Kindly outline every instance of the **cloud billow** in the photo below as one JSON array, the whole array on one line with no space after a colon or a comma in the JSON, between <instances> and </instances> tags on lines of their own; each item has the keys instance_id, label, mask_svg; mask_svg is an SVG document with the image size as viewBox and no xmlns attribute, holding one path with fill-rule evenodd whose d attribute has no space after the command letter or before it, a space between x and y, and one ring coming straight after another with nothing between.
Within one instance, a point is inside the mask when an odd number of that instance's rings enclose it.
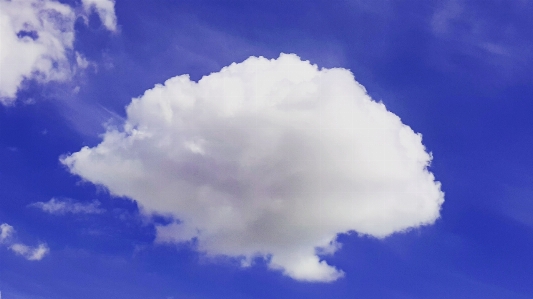
<instances>
[{"instance_id":1,"label":"cloud billow","mask_svg":"<svg viewBox=\"0 0 533 299\"><path fill-rule=\"evenodd\" d=\"M157 227L157 242L187 242L194 239L198 250L210 256L222 255L241 258L244 266L258 256L266 257L270 268L279 270L289 277L304 281L333 281L343 276L343 272L320 259L320 254L334 253L339 247L335 240L339 233L355 232L380 238L415 227L431 224L438 218L444 195L428 167L432 158L422 143L422 138L380 103L373 101L347 69L320 69L292 54L283 54L276 59L252 57L241 63L235 63L196 82L191 81L187 75L177 76L135 98L127 108L127 119L122 129L109 128L100 144L63 157L62 161L73 173L93 183L104 186L115 196L126 196L137 201L146 213L161 213L174 216L180 222Z\"/></svg>"}]
</instances>

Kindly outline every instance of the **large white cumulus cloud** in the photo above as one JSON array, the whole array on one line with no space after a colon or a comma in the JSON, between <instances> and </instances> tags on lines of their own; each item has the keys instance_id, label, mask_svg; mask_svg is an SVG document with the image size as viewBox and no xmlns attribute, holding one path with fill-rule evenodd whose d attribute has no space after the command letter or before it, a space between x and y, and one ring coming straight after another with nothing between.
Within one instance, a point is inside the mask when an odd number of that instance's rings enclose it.
<instances>
[{"instance_id":1,"label":"large white cumulus cloud","mask_svg":"<svg viewBox=\"0 0 533 299\"><path fill-rule=\"evenodd\" d=\"M80 14L75 8L54 0L0 0L0 103L7 104L12 103L24 79L35 79L42 83L53 81L65 81L71 77L73 67L70 56L81 57L79 53L73 56L74 51L73 47L75 36L74 24L78 16L84 16L84 13ZM110 0L104 1L84 0L83 3L87 10L92 7L96 8L106 27L111 30L116 30L116 19L114 15L114 2Z\"/></svg>"},{"instance_id":2,"label":"large white cumulus cloud","mask_svg":"<svg viewBox=\"0 0 533 299\"><path fill-rule=\"evenodd\" d=\"M122 129L109 129L98 146L83 148L78 152L62 158L62 162L74 173L93 183L105 186L115 195L131 197L147 211L174 215L180 222L157 228L157 240L163 242L186 242L194 239L199 251L212 255L224 255L243 258L243 265L258 256L266 256L270 267L298 280L315 281L332 281L342 276L343 272L321 260L317 253L334 252L338 247L335 241L338 234L352 231L381 238L409 228L432 223L438 218L443 195L433 175L427 168L431 159L421 141L421 135L415 133L381 103L373 101L347 69L320 69L295 55L282 54L277 60L253 57L193 82L186 75L174 77L146 92L127 107L127 120Z\"/></svg>"}]
</instances>

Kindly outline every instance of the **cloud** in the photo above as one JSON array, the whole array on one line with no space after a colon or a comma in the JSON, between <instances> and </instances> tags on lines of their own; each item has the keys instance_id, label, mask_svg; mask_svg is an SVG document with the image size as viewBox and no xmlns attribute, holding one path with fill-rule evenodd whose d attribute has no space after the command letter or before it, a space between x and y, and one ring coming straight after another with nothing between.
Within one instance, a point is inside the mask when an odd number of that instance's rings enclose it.
<instances>
[{"instance_id":1,"label":"cloud","mask_svg":"<svg viewBox=\"0 0 533 299\"><path fill-rule=\"evenodd\" d=\"M61 200L59 199L53 198L46 202L36 202L29 205L31 207L35 207L40 209L45 212L52 214L61 215L70 213L71 214L97 214L102 213L105 211L99 207L101 203L96 200L90 203L82 203L76 202L71 199L65 199Z\"/></svg>"},{"instance_id":2,"label":"cloud","mask_svg":"<svg viewBox=\"0 0 533 299\"><path fill-rule=\"evenodd\" d=\"M9 249L17 254L22 256L28 260L32 261L36 261L40 260L49 253L49 249L45 243L41 243L36 247L31 247L21 243L17 243L13 241L13 237L15 233L14 228L8 224L4 223L0 225L0 244L7 246Z\"/></svg>"},{"instance_id":3,"label":"cloud","mask_svg":"<svg viewBox=\"0 0 533 299\"><path fill-rule=\"evenodd\" d=\"M9 1L1 0L0 5L0 63L0 103L5 105L13 103L17 93L25 79L33 79L41 83L53 81L62 82L71 78L76 60L73 50L75 37L74 24L78 15L73 7L51 0L13 0ZM107 19L115 19L108 15L114 10L105 9L104 24L108 23ZM94 1L99 11L107 6L99 1Z\"/></svg>"},{"instance_id":4,"label":"cloud","mask_svg":"<svg viewBox=\"0 0 533 299\"><path fill-rule=\"evenodd\" d=\"M116 31L117 27L117 22L115 12L115 0L82 0L83 6L86 11L89 12L92 10L96 11L102 21L103 25L110 31Z\"/></svg>"},{"instance_id":5,"label":"cloud","mask_svg":"<svg viewBox=\"0 0 533 299\"><path fill-rule=\"evenodd\" d=\"M87 68L90 64L88 60L81 54L77 52L76 53L76 64L82 69L83 69Z\"/></svg>"},{"instance_id":6,"label":"cloud","mask_svg":"<svg viewBox=\"0 0 533 299\"><path fill-rule=\"evenodd\" d=\"M415 227L431 224L438 218L444 195L428 167L432 158L422 143L422 138L380 103L373 101L347 69L320 69L295 55L282 54L277 60L252 57L241 63L231 65L196 82L192 82L187 75L177 76L135 98L127 108L127 119L121 129L109 128L98 146L83 149L60 159L71 172L95 184L105 186L114 196L127 196L137 201L146 213L173 215L179 222L157 227L157 242L193 242L199 251L211 256L221 255L240 258L245 266L258 256L266 257L270 268L280 270L286 275L301 281L333 281L343 276L343 272L321 260L321 254L334 253L339 247L335 239L339 233L355 232L380 238Z\"/></svg>"},{"instance_id":7,"label":"cloud","mask_svg":"<svg viewBox=\"0 0 533 299\"><path fill-rule=\"evenodd\" d=\"M1 244L9 240L13 234L14 232L14 228L11 226L5 223L4 223L0 225L0 244Z\"/></svg>"},{"instance_id":8,"label":"cloud","mask_svg":"<svg viewBox=\"0 0 533 299\"><path fill-rule=\"evenodd\" d=\"M17 243L14 244L9 247L12 251L24 257L28 260L32 261L36 261L40 260L46 255L49 253L49 248L44 244L39 244L38 247L33 248L23 244Z\"/></svg>"}]
</instances>

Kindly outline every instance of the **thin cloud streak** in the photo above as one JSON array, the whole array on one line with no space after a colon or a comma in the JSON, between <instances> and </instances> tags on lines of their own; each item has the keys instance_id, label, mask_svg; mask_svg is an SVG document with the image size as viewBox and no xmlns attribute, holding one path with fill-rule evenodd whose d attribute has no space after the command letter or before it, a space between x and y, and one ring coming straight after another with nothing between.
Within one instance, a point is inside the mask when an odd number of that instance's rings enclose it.
<instances>
[{"instance_id":1,"label":"thin cloud streak","mask_svg":"<svg viewBox=\"0 0 533 299\"><path fill-rule=\"evenodd\" d=\"M47 213L59 215L70 214L100 214L106 211L100 208L100 202L96 200L90 203L83 203L77 202L71 199L61 199L53 198L46 202L36 202L29 205L29 207L37 208Z\"/></svg>"}]
</instances>

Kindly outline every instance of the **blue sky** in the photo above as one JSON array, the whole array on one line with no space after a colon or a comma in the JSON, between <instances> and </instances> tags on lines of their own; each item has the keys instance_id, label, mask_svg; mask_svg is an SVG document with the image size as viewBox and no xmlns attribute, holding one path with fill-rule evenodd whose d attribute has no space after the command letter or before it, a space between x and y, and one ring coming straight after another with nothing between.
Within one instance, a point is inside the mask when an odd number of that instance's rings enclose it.
<instances>
[{"instance_id":1,"label":"blue sky","mask_svg":"<svg viewBox=\"0 0 533 299\"><path fill-rule=\"evenodd\" d=\"M31 71L20 67L35 51L9 51L10 44L2 42L0 121L0 224L4 224L0 241L0 292L6 298L359 298L533 298L533 177L530 150L533 145L532 82L533 4L526 1L360 1L185 1L103 0L61 1L70 13L48 17L44 6L57 1L30 1L39 18L54 23L54 29L26 22L24 31L41 33L37 38L26 37L26 43L44 40L51 31L63 48L46 48ZM405 125L423 136L423 147L434 156L428 169L444 193L444 203L437 206L438 219L415 211L398 223L363 221L347 230L333 228L339 247L331 254L318 257L344 274L330 282L318 281L333 277L318 271L314 281L284 260L274 266L277 257L291 256L310 244L284 239L280 247L254 247L245 240L218 234L218 229L230 222L219 209L211 214L195 211L195 201L179 206L180 197L196 187L173 187L182 173L161 157L155 173L151 163L162 155L150 137L133 148L125 144L134 133L127 132L116 147L103 145L113 131L126 132L123 123L131 123L172 140L179 128L160 125L157 121L165 116L154 110L161 99L144 93L174 76L189 74L193 82L251 56L282 60L279 53L295 53L286 60L303 70L306 59L320 68L341 68L350 70L369 95L402 120L389 129ZM337 202L313 197L308 208L279 211L279 235L289 236L300 217L306 221L303 234L315 235L317 227L328 227L336 217L333 211L346 209ZM177 229L166 242L163 228L188 222L205 231L182 243ZM133 180L128 169L114 166L116 161L134 156L149 170ZM234 207L242 215L263 215L263 201L245 196L246 208ZM2 18L15 24L23 18L9 6L25 1L1 0ZM400 206L411 206L409 195L381 206L393 218ZM190 168L210 174L221 171L200 158L191 158ZM324 217L313 221L304 217L314 204L325 204ZM106 149L101 165L94 159L74 155L84 147L93 153ZM251 267L240 266L248 245L265 254L251 256ZM252 171L249 177L236 179L238 185L265 179ZM203 158L202 138L186 145ZM238 136L247 132L247 124L225 128ZM146 196L142 190L179 190L159 195ZM213 117L216 101L198 110ZM265 225L252 231L259 239L270 232ZM203 120L196 113L187 114L191 127ZM420 168L409 182L419 187L419 176L428 172ZM134 97L140 99L141 108L125 110ZM380 147L395 150L392 141L384 137ZM2 25L2 34L25 34ZM380 188L388 188L386 177L375 179ZM258 144L268 145L267 135L258 135ZM13 83L6 79L19 71L21 75ZM297 145L284 153L303 153ZM313 148L315 137L301 139ZM274 174L284 175L285 167L272 169ZM174 152L175 146L162 147L162 153ZM429 204L438 200L430 196L420 199ZM381 225L387 226L386 238L380 236ZM53 63L51 69L42 68L42 61ZM219 226L212 220L220 215L224 221ZM198 178L207 187L210 181L199 174ZM64 163L66 157L73 157L74 164ZM324 151L342 148L324 145ZM230 169L219 173L232 178ZM372 144L370 136L359 143ZM259 68L250 59L249 69ZM391 114L380 113L380 117L391 119ZM36 254L40 244L47 251ZM318 81L318 89L330 82ZM356 172L364 178L371 173ZM230 103L222 95L220 103ZM185 171L185 177L198 175ZM356 212L354 220L363 218Z\"/></svg>"}]
</instances>

